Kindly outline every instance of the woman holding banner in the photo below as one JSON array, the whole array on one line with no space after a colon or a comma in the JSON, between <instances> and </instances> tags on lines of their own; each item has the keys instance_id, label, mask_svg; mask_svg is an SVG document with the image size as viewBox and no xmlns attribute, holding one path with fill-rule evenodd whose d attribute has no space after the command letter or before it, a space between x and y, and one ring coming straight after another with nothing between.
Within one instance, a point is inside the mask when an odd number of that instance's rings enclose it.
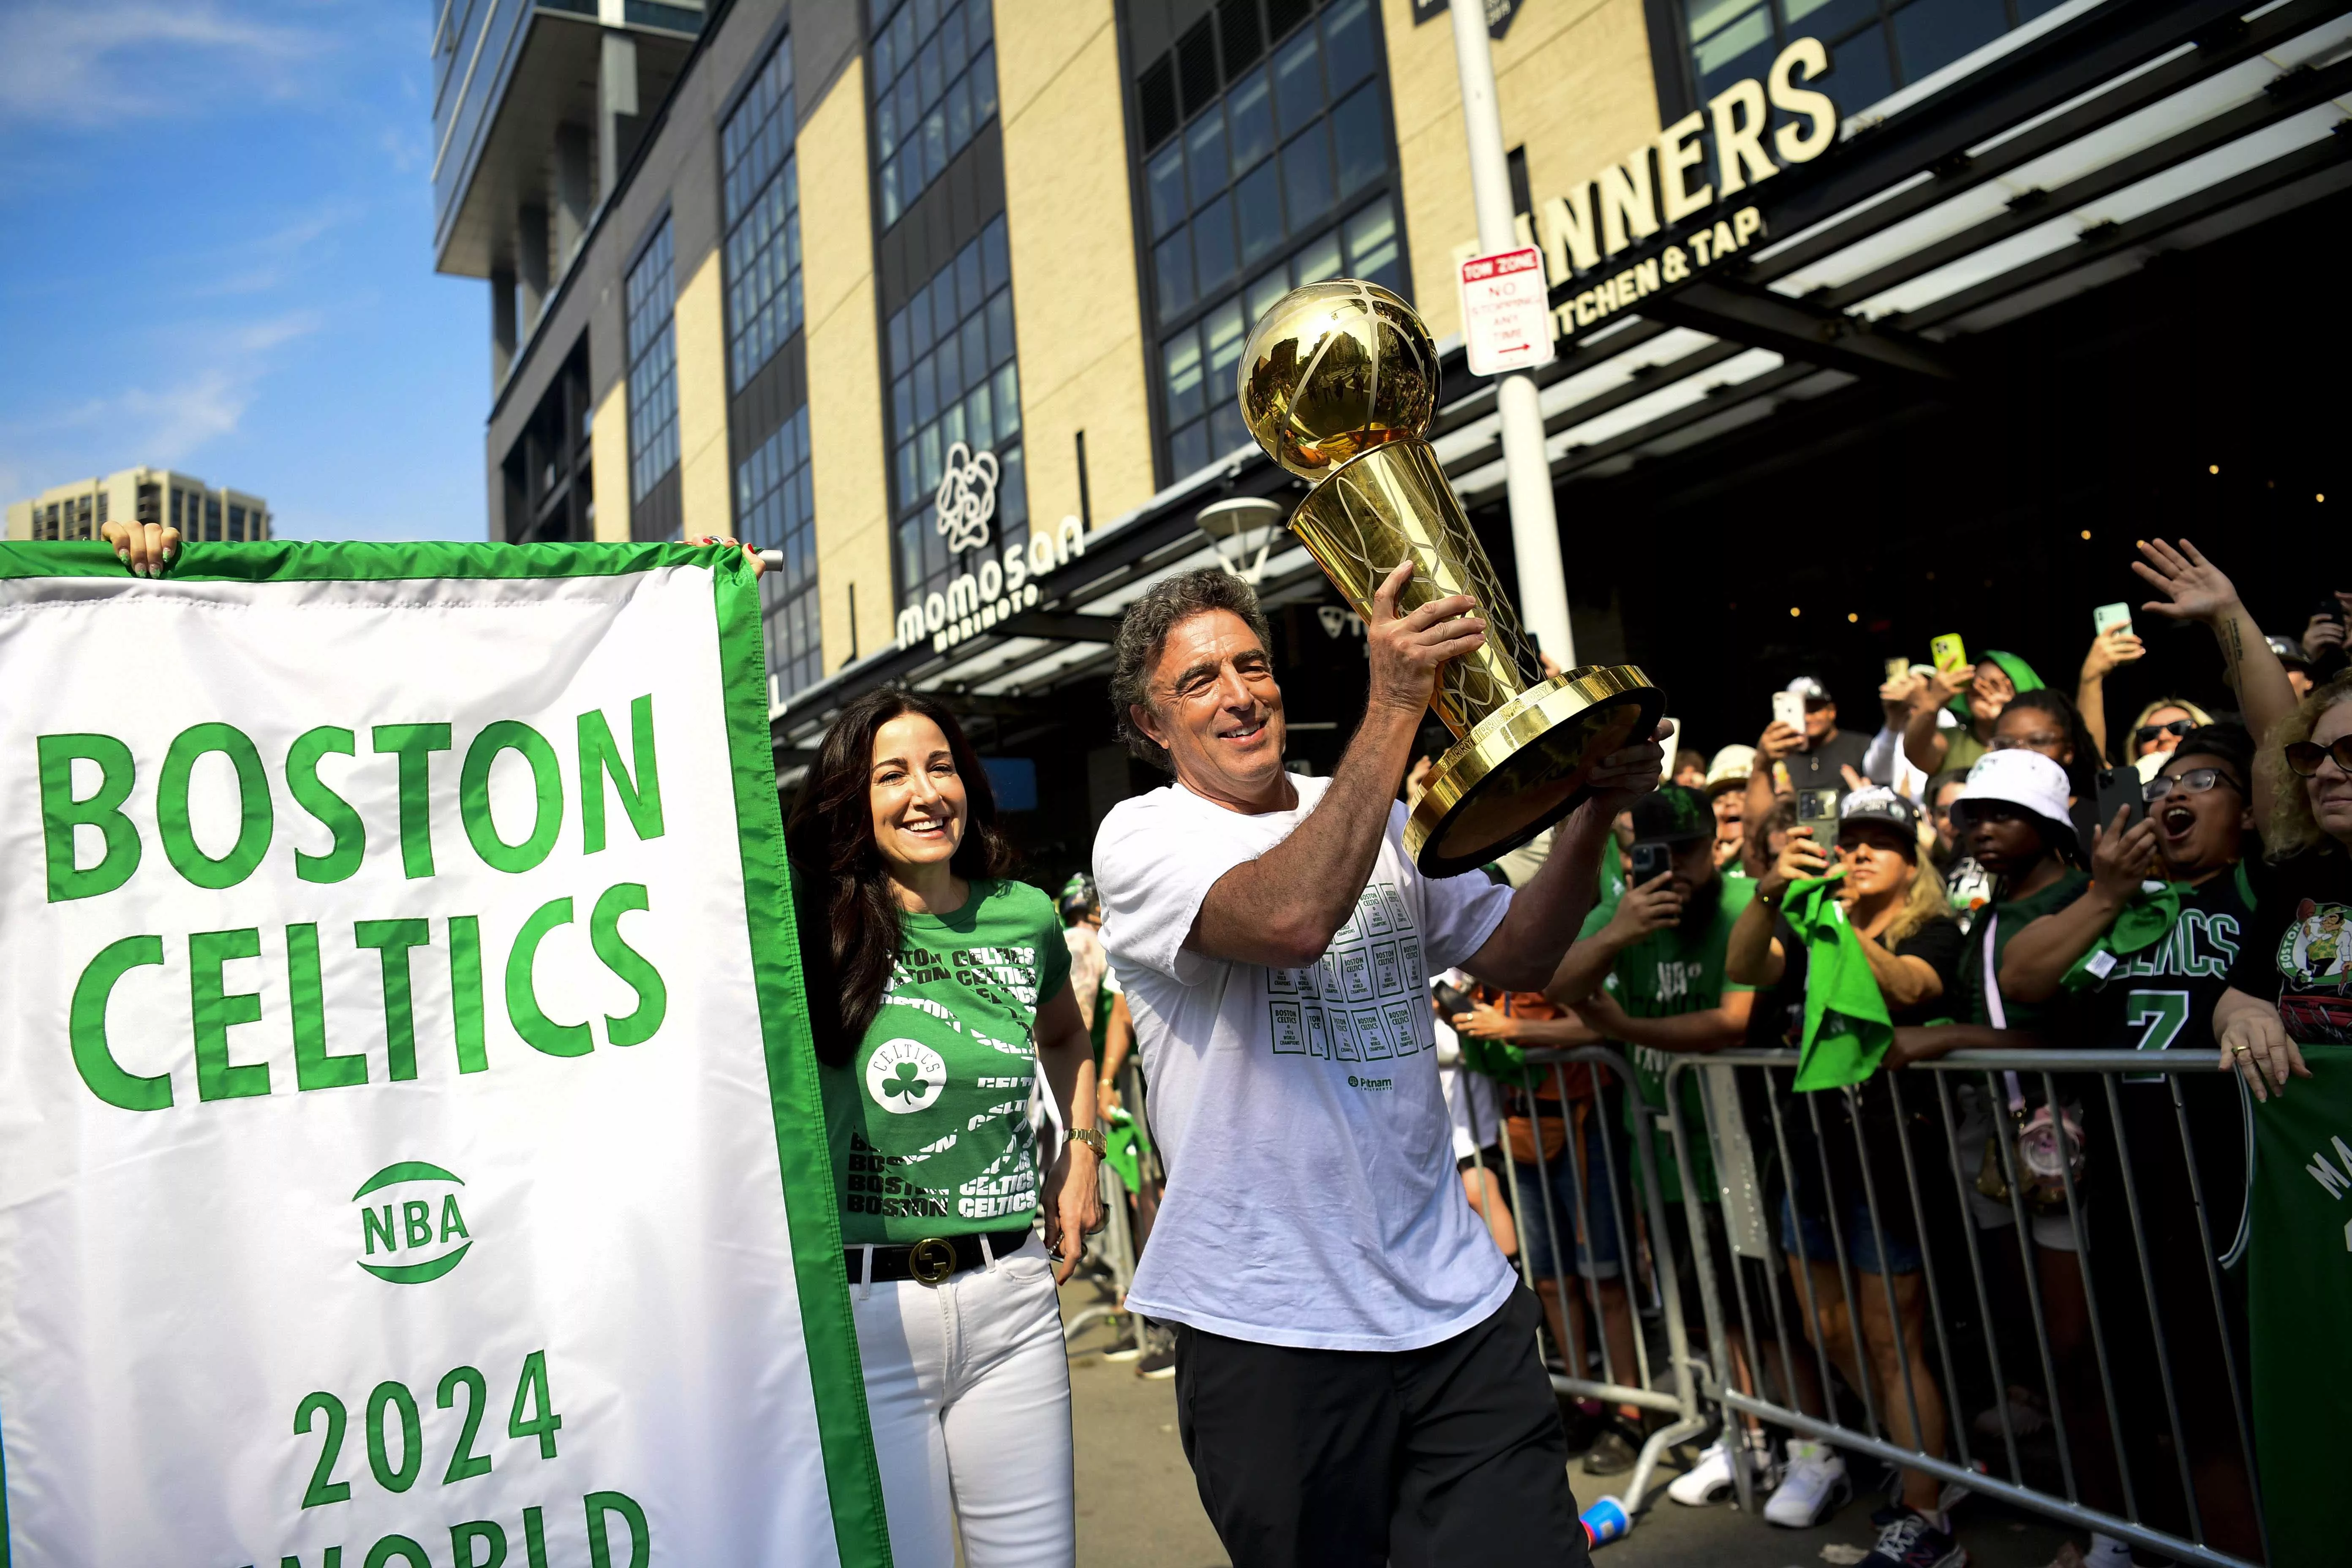
<instances>
[{"instance_id":1,"label":"woman holding banner","mask_svg":"<svg viewBox=\"0 0 2352 1568\"><path fill-rule=\"evenodd\" d=\"M1921 1145L1939 1136L1927 1096L1900 1103L1876 1070L1896 1026L1921 1023L1948 1010L1963 936L1950 916L1942 879L1922 848L1924 817L1915 803L1885 787L1866 787L1844 797L1833 854L1798 826L1733 929L1727 965L1729 977L1795 998L1786 1011L1787 1043L1802 1050L1796 1088L1823 1089L1818 1142L1810 1114L1782 1115L1791 1163L1780 1215L1781 1242L1797 1297L1810 1307L1824 1352L1855 1390L1869 1387L1895 1442L1942 1457L1943 1402L1929 1368L1922 1244L1904 1172L1901 1139L1908 1135L1916 1159L1933 1160ZM1788 1478L1764 1510L1772 1523L1809 1528L1852 1492L1842 1459L1823 1444L1791 1440ZM1905 1471L1902 1500L1917 1517L1934 1518L1939 1487L1925 1472ZM1848 1283L1838 1259L1843 1256L1872 1281ZM1849 1314L1859 1307L1860 1346Z\"/></svg>"},{"instance_id":2,"label":"woman holding banner","mask_svg":"<svg viewBox=\"0 0 2352 1568\"><path fill-rule=\"evenodd\" d=\"M1053 903L1043 891L1004 877L1011 859L987 777L953 715L924 696L885 689L851 702L825 736L788 826L818 1060L868 1405L896 1560L926 1564L962 1561L978 1568L1071 1563L1075 1548L1069 1385L1055 1286L1069 1274L1100 1211L1092 1046L1069 982L1070 957ZM1039 1067L1066 1126L1083 1129L1044 1173L1028 1111ZM1045 1242L1032 1236L1043 1174Z\"/></svg>"}]
</instances>

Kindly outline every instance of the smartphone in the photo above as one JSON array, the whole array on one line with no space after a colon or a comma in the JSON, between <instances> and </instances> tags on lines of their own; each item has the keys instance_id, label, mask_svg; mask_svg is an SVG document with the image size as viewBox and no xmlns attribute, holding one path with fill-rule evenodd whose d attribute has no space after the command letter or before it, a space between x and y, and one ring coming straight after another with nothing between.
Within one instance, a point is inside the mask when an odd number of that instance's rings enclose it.
<instances>
[{"instance_id":1,"label":"smartphone","mask_svg":"<svg viewBox=\"0 0 2352 1568\"><path fill-rule=\"evenodd\" d=\"M1970 666L1962 637L1958 634L1944 634L1931 639L1931 656L1934 666L1938 672L1950 672L1968 669Z\"/></svg>"},{"instance_id":2,"label":"smartphone","mask_svg":"<svg viewBox=\"0 0 2352 1568\"><path fill-rule=\"evenodd\" d=\"M1669 717L1664 720L1668 732L1663 743L1661 779L1670 782L1673 778L1682 727L1680 720Z\"/></svg>"},{"instance_id":3,"label":"smartphone","mask_svg":"<svg viewBox=\"0 0 2352 1568\"><path fill-rule=\"evenodd\" d=\"M1787 725L1802 735L1804 729L1804 699L1800 693L1782 690L1772 693L1772 712L1775 721Z\"/></svg>"},{"instance_id":4,"label":"smartphone","mask_svg":"<svg viewBox=\"0 0 2352 1568\"><path fill-rule=\"evenodd\" d=\"M2129 809L2122 826L2126 831L2146 817L2145 785L2135 767L2126 765L2098 772L2095 800L2095 823L2103 833L2114 823L2118 810ZM2086 837L2084 847L2087 853L2093 846Z\"/></svg>"},{"instance_id":5,"label":"smartphone","mask_svg":"<svg viewBox=\"0 0 2352 1568\"><path fill-rule=\"evenodd\" d=\"M2112 630L2119 629L2128 635L2132 630L2131 612L2128 604L2118 602L2095 607L2094 611L2095 636L2103 636Z\"/></svg>"},{"instance_id":6,"label":"smartphone","mask_svg":"<svg viewBox=\"0 0 2352 1568\"><path fill-rule=\"evenodd\" d=\"M1910 672L1911 665L1907 658L1899 657L1886 658L1884 662L1885 680L1891 683L1905 679Z\"/></svg>"},{"instance_id":7,"label":"smartphone","mask_svg":"<svg viewBox=\"0 0 2352 1568\"><path fill-rule=\"evenodd\" d=\"M1629 862L1629 881L1632 886L1644 885L1671 870L1671 851L1668 845L1660 841L1643 841L1632 846Z\"/></svg>"},{"instance_id":8,"label":"smartphone","mask_svg":"<svg viewBox=\"0 0 2352 1568\"><path fill-rule=\"evenodd\" d=\"M1432 995L1443 1016L1449 1021L1459 1015L1469 1013L1474 1007L1474 999L1468 994L1444 981L1435 981L1431 984Z\"/></svg>"},{"instance_id":9,"label":"smartphone","mask_svg":"<svg viewBox=\"0 0 2352 1568\"><path fill-rule=\"evenodd\" d=\"M1802 788L1796 792L1797 826L1811 829L1813 843L1834 859L1838 837L1839 807L1842 792L1834 787Z\"/></svg>"}]
</instances>

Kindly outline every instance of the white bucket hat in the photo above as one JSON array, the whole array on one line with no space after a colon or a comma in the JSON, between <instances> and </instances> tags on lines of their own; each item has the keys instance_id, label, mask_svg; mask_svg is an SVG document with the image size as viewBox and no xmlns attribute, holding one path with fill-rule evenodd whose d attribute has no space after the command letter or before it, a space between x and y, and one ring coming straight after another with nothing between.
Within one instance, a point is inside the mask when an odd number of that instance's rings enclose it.
<instances>
[{"instance_id":1,"label":"white bucket hat","mask_svg":"<svg viewBox=\"0 0 2352 1568\"><path fill-rule=\"evenodd\" d=\"M2070 837L2074 835L2068 804L2069 784L2064 769L2055 761L2037 752L2016 748L1988 752L1969 769L1962 793L1952 802L1956 810L1974 802L1998 801L2013 805L2041 819L2052 832Z\"/></svg>"},{"instance_id":2,"label":"white bucket hat","mask_svg":"<svg viewBox=\"0 0 2352 1568\"><path fill-rule=\"evenodd\" d=\"M1710 762L1706 777L1706 793L1711 797L1734 785L1745 786L1754 768L1756 748L1744 744L1730 744L1718 750Z\"/></svg>"}]
</instances>

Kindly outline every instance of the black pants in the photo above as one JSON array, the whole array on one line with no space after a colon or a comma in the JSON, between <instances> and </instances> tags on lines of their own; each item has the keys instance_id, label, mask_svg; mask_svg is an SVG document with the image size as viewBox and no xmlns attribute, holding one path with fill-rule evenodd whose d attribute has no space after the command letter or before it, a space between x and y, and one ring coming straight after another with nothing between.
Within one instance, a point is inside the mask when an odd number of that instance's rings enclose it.
<instances>
[{"instance_id":1,"label":"black pants","mask_svg":"<svg viewBox=\"0 0 2352 1568\"><path fill-rule=\"evenodd\" d=\"M1555 1397L1537 1354L1538 1300L1522 1287L1488 1319L1449 1340L1414 1352L1361 1352L1276 1347L1176 1326L1176 1388L1181 1437L1205 1509L1235 1567L1452 1568L1475 1562L1510 1563L1514 1568L1589 1568L1586 1541L1566 1476L1568 1455Z\"/></svg>"}]
</instances>

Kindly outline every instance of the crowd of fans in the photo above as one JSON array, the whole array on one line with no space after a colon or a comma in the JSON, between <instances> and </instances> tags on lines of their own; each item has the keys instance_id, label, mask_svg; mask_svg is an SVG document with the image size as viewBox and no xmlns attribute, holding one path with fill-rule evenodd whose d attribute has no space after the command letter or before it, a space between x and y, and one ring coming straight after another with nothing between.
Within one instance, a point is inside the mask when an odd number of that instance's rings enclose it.
<instances>
[{"instance_id":1,"label":"crowd of fans","mask_svg":"<svg viewBox=\"0 0 2352 1568\"><path fill-rule=\"evenodd\" d=\"M1660 1106L1672 1058L1736 1046L1801 1050L1799 1070L1742 1072L1740 1110L1786 1276L1746 1275L1755 1319L1730 1333L1731 1377L1788 1406L1943 1459L1961 1421L1996 1472L2129 1518L2124 1468L2140 1478L2137 1518L2206 1543L2252 1561L2263 1554L2241 1398L2248 1127L2244 1108L2306 1075L2298 1046L2352 1038L2352 676L2345 673L2345 595L2288 635L2263 636L2221 569L2187 543L2141 545L2146 616L2210 628L2235 711L2166 696L2110 730L2105 679L2149 652L2127 624L2097 633L2069 696L2006 650L1941 667L1889 662L1874 735L1848 727L1821 680L1801 676L1755 742L1675 752L1669 784L1621 818L1600 901L1547 994L1435 1004L1464 1039L1467 1065L1497 1070L1488 1040L1525 1047L1608 1041L1631 1059L1631 1086L1578 1085L1565 1111L1545 1089L1507 1088L1500 1142L1478 1073L1454 1075L1463 1164L1513 1172L1519 1245L1538 1274L1559 1256L1538 1237L1524 1110L1539 1105L1560 1226L1579 1231L1565 1278L1594 1279L1610 1337L1633 1336L1601 1150L1579 1128L1634 1127L1618 1100ZM1860 1479L1833 1447L1750 1426L1727 1429L1670 1489L1685 1503L1721 1499L1744 1464L1773 1523L1812 1526L1849 1501ZM1951 1074L1948 1098L1927 1075L1894 1070L1958 1050L2085 1047L2204 1052L2217 1071L2099 1079L2035 1071ZM1922 1470L1892 1474L1874 1564L1962 1562L1949 1510L1958 1494ZM1645 1418L1589 1400L1582 1436L1593 1474L1629 1468ZM1675 1257L1686 1292L1692 1247L1672 1148L1656 1145L1669 1235L1634 1239ZM1869 1013L1863 1060L1815 1057L1824 1013ZM1581 1321L1553 1311L1562 1367L1602 1377ZM2124 1568L2132 1548L2095 1531L2082 1553L2092 1568ZM1717 1278L1740 1268L1706 1202ZM1718 1194L1703 1139L1690 1153L1700 1196ZM1696 1073L1683 1073L1685 1126L1704 1130ZM1943 1269L1942 1321L1930 1324L1927 1270ZM2166 1345L2176 1426L2154 1366ZM1954 1168L1975 1178L1955 1203Z\"/></svg>"}]
</instances>

